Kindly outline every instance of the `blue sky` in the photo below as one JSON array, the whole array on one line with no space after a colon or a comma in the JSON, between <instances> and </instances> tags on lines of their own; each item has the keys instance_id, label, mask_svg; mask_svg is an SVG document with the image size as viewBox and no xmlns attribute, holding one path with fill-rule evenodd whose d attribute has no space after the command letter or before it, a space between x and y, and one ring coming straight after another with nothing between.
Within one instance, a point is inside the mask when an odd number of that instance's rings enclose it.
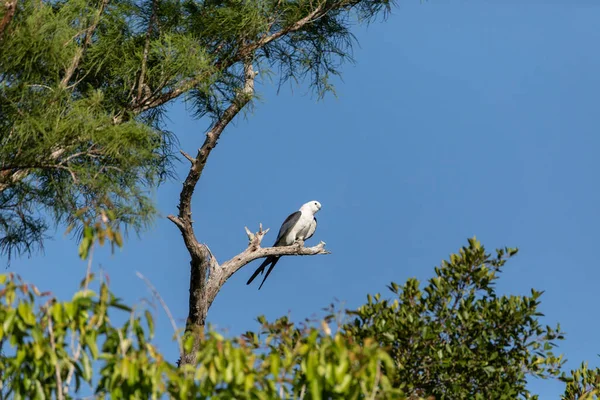
<instances>
[{"instance_id":1,"label":"blue sky","mask_svg":"<svg viewBox=\"0 0 600 400\"><path fill-rule=\"evenodd\" d=\"M261 291L244 284L259 262L240 270L223 288L209 314L210 323L233 334L257 328L255 317L261 313L272 319L289 313L295 321L318 313L336 298L353 308L364 302L367 293L383 292L390 281L402 283L411 276L424 280L433 275L433 267L475 235L488 247L519 246L519 256L508 264L498 287L503 294L528 294L531 287L545 291L541 306L546 324L560 322L568 337L559 349L569 360L567 367L574 368L583 360L599 365L597 289L600 278L597 255L600 191L598 184L600 137L600 53L596 50L600 39L600 4L592 1L412 1L400 0L388 22L355 29L361 45L355 48L356 65L346 64L337 95L320 102L305 94L307 86L283 91L277 97L273 85L261 85L262 99L247 120L240 119L224 133L207 166L193 202L197 236L223 261L243 250L247 242L243 227L257 228L259 222L272 229L265 241L272 242L283 219L307 200L318 199L323 205L313 243L324 240L333 255L282 259ZM157 287L182 327L187 314L189 259L176 227L163 218L139 238L129 237L123 250L113 255L105 248L94 259L110 276L112 289L132 304L151 294L134 273L140 270ZM11 270L64 298L74 291L85 272L85 264L77 259L77 245L63 236L60 228L54 241L47 243L45 254L14 262ZM180 102L170 109L170 128L179 136L182 148L191 153L201 144L207 121L191 119ZM155 195L162 214L175 213L180 181L173 181L159 188ZM167 356L178 358L167 317L159 311L157 343ZM530 387L543 398L557 398L563 387L559 382L533 380ZM177 167L183 180L186 163Z\"/></svg>"}]
</instances>

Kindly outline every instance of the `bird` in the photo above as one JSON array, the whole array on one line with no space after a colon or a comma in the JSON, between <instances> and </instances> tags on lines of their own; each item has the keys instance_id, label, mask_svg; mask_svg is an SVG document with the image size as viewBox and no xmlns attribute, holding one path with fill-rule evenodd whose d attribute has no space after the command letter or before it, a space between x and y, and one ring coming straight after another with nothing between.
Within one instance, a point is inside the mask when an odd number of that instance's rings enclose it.
<instances>
[{"instance_id":1,"label":"bird","mask_svg":"<svg viewBox=\"0 0 600 400\"><path fill-rule=\"evenodd\" d=\"M314 235L317 225L317 220L314 215L321 209L321 203L315 200L302 204L299 210L289 215L283 223L280 229L276 240L273 246L275 247L292 245L298 240L306 240ZM281 256L268 256L260 266L256 270L247 282L247 286L260 274L264 272L265 268L270 264L270 266L265 275L259 289L260 290L269 275L279 260Z\"/></svg>"}]
</instances>

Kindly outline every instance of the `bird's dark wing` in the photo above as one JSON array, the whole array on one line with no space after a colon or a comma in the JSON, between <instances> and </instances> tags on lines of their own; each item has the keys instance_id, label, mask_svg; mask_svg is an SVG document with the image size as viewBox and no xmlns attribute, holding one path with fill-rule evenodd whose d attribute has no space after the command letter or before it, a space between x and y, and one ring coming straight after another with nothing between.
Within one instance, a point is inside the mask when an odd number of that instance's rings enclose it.
<instances>
[{"instance_id":1,"label":"bird's dark wing","mask_svg":"<svg viewBox=\"0 0 600 400\"><path fill-rule=\"evenodd\" d=\"M316 217L313 216L313 222L310 227L308 232L307 235L304 240L306 240L312 237L314 234L316 230L317 225L317 221Z\"/></svg>"},{"instance_id":2,"label":"bird's dark wing","mask_svg":"<svg viewBox=\"0 0 600 400\"><path fill-rule=\"evenodd\" d=\"M274 262L276 263L279 258L280 257L274 256L268 256L263 262L256 270L247 282L248 286L259 274L263 272L267 265Z\"/></svg>"},{"instance_id":3,"label":"bird's dark wing","mask_svg":"<svg viewBox=\"0 0 600 400\"><path fill-rule=\"evenodd\" d=\"M301 216L301 211L296 211L288 216L282 225L280 229L276 240L274 246L281 246L286 244L280 243L281 239L285 237L290 230L296 225Z\"/></svg>"}]
</instances>

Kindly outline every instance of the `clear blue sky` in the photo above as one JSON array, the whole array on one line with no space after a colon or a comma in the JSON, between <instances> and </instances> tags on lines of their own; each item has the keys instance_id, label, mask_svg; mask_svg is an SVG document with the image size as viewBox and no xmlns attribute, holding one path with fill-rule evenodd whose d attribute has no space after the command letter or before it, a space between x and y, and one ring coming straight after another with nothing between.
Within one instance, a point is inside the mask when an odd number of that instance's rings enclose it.
<instances>
[{"instance_id":1,"label":"clear blue sky","mask_svg":"<svg viewBox=\"0 0 600 400\"><path fill-rule=\"evenodd\" d=\"M248 241L242 227L257 228L259 222L272 229L265 241L272 242L283 219L307 200L318 199L323 205L313 243L324 239L333 255L282 259L262 290L244 284L259 262L246 266L227 283L210 311L209 322L233 334L257 328L255 317L261 313L272 319L288 313L296 320L312 315L338 297L350 307L361 305L367 293L383 292L390 281L402 283L411 276L424 280L432 276L433 267L475 235L488 247L517 246L521 251L501 279L498 290L507 294L528 294L531 287L546 291L541 301L546 323L560 322L568 337L559 350L569 358L568 367L576 367L583 359L599 365L597 291L600 274L597 257L600 193L597 180L600 170L600 51L600 4L593 0L509 1L402 1L387 23L357 29L356 65L346 65L337 95L319 103L305 94L306 86L276 95L272 85L261 87L263 97L250 117L227 129L208 164L193 202L197 234L222 261L242 251ZM110 274L112 289L132 303L151 296L134 271L139 270L154 283L182 326L187 313L189 268L187 253L176 228L163 218L139 239L130 236L123 250L111 256L106 248L94 260ZM43 255L13 263L13 271L63 297L75 291L86 266L77 259L77 244L62 237L62 227ZM191 153L202 143L206 122L187 118L184 105L172 107L170 128L179 136L182 148ZM175 213L180 181L161 186L156 195L162 214ZM157 342L168 357L178 358L167 319L160 310ZM544 398L557 398L563 387L561 383L533 380L530 387ZM181 180L187 166L180 163Z\"/></svg>"}]
</instances>

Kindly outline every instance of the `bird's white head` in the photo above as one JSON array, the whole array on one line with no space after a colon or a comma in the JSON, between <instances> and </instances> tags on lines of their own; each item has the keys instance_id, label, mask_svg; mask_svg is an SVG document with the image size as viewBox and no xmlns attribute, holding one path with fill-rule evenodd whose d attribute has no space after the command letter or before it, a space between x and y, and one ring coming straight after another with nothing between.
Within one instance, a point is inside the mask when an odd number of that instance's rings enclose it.
<instances>
[{"instance_id":1,"label":"bird's white head","mask_svg":"<svg viewBox=\"0 0 600 400\"><path fill-rule=\"evenodd\" d=\"M305 203L299 210L304 211L312 213L313 215L317 213L321 208L321 203L315 200Z\"/></svg>"}]
</instances>

